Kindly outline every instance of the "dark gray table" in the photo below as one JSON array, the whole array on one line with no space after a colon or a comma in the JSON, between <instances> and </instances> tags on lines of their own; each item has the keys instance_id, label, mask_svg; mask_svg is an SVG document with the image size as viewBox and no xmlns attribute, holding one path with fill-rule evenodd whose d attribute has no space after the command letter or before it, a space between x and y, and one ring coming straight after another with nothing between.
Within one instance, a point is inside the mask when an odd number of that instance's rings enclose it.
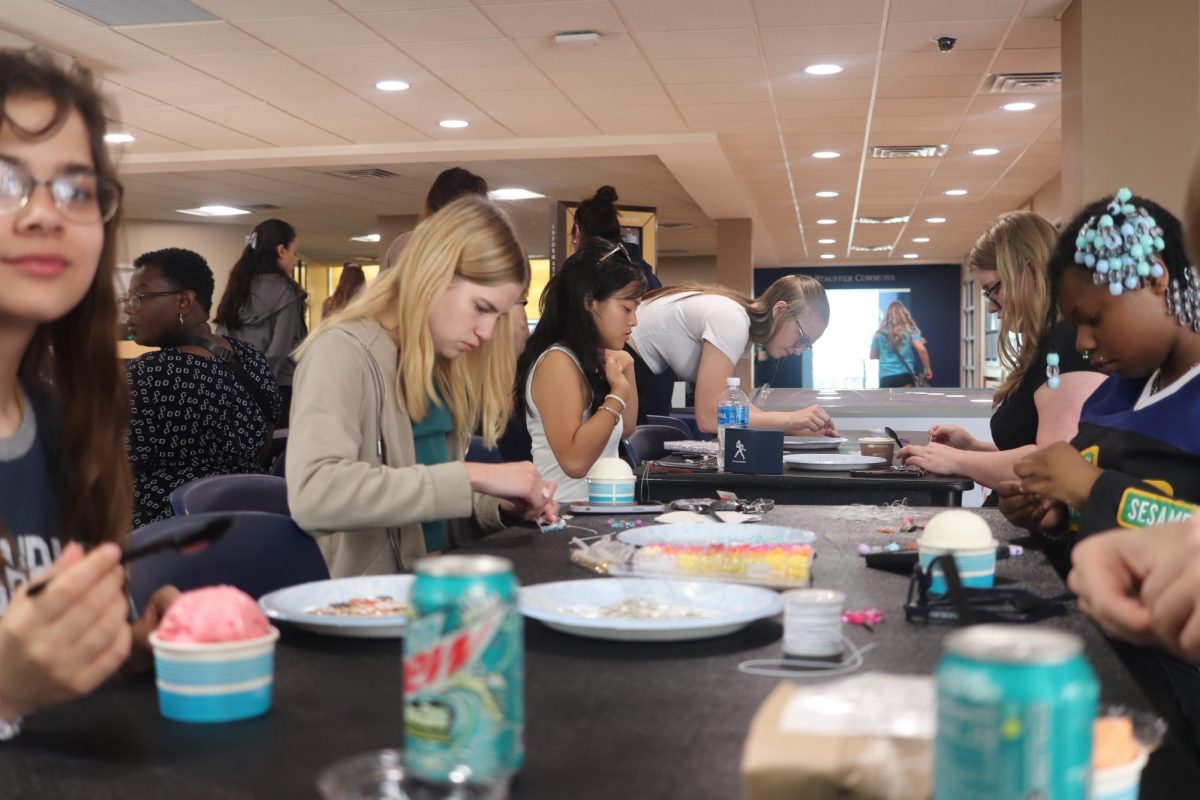
<instances>
[{"instance_id":1,"label":"dark gray table","mask_svg":"<svg viewBox=\"0 0 1200 800\"><path fill-rule=\"evenodd\" d=\"M0 746L0 796L7 798L314 798L314 779L323 766L351 754L402 744L399 642L325 638L288 630L278 646L274 710L261 719L215 726L194 726L168 722L158 715L151 676L115 681L87 699L34 714L20 739ZM781 625L762 620L737 635L703 642L663 644L615 643L576 638L527 622L527 766L514 785L513 798L627 798L645 800L688 797L730 800L741 796L739 769L741 751L752 715L777 681L741 674L735 668L743 659L779 656ZM880 644L865 656L867 669L928 675L935 666L946 630L908 625L901 612L907 578L866 569L854 549L859 542L884 542L892 538L874 532L878 523L849 522L838 507L776 508L767 521L810 528L820 533L814 572L817 586L846 590L850 607L880 607L889 615L873 634L851 628L853 640ZM569 535L510 530L472 546L471 550L510 557L523 584L591 576L567 561ZM1105 700L1143 708L1147 703L1103 639L1086 619L1075 612L1047 624L1082 634ZM1152 757L1143 781L1143 798L1178 798L1200 783L1200 771L1173 742ZM1063 586L1039 553L999 562L997 575L1045 595L1059 592ZM1002 539L1019 535L992 512L985 512ZM607 530L604 518L576 518L575 522Z\"/></svg>"},{"instance_id":2,"label":"dark gray table","mask_svg":"<svg viewBox=\"0 0 1200 800\"><path fill-rule=\"evenodd\" d=\"M678 499L714 496L717 490L731 490L744 499L768 498L787 505L881 504L906 499L912 506L961 506L963 492L972 490L976 484L966 478L928 474L920 478L853 477L847 472L823 472L786 469L781 475L753 475L729 473L668 471L652 464L639 469L638 498L643 502L650 501L667 502Z\"/></svg>"}]
</instances>

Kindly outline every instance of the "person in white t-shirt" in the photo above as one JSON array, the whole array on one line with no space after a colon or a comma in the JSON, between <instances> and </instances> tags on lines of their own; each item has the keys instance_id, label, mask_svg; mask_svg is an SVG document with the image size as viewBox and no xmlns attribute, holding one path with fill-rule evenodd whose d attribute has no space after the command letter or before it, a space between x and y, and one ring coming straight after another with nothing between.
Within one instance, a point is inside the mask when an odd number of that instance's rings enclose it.
<instances>
[{"instance_id":1,"label":"person in white t-shirt","mask_svg":"<svg viewBox=\"0 0 1200 800\"><path fill-rule=\"evenodd\" d=\"M695 383L696 426L704 433L717 432L717 402L739 361L749 356L752 344L761 345L772 359L804 353L824 333L829 321L829 303L822 285L812 277L793 275L776 280L759 298L752 300L723 287L693 284L668 287L646 295L638 311L639 325L631 336L641 414L670 414L670 397L655 389L655 377L672 370L676 379ZM817 405L793 411L768 411L750 405L750 427L782 430L788 435L811 434L837 435L830 416Z\"/></svg>"},{"instance_id":2,"label":"person in white t-shirt","mask_svg":"<svg viewBox=\"0 0 1200 800\"><path fill-rule=\"evenodd\" d=\"M598 458L617 458L620 439L634 431L638 409L632 356L623 349L637 321L637 309L645 287L645 276L620 245L589 238L550 280L541 298L541 317L518 362L515 380L517 414L523 413L532 443L532 460L541 476L557 484L555 499L562 503L589 498L584 477Z\"/></svg>"}]
</instances>

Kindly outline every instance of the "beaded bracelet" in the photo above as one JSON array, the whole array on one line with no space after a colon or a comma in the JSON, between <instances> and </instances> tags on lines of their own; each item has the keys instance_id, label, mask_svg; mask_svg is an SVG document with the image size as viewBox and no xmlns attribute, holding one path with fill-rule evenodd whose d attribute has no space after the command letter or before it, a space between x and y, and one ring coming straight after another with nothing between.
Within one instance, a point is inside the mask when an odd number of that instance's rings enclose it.
<instances>
[{"instance_id":1,"label":"beaded bracelet","mask_svg":"<svg viewBox=\"0 0 1200 800\"><path fill-rule=\"evenodd\" d=\"M620 404L622 413L625 410L627 405L625 401L620 397L614 394L609 393L605 396L604 400L611 399L616 401Z\"/></svg>"},{"instance_id":2,"label":"beaded bracelet","mask_svg":"<svg viewBox=\"0 0 1200 800\"><path fill-rule=\"evenodd\" d=\"M600 405L599 409L607 411L614 416L614 418L618 424L622 423L623 421L621 414L614 409L603 405Z\"/></svg>"}]
</instances>

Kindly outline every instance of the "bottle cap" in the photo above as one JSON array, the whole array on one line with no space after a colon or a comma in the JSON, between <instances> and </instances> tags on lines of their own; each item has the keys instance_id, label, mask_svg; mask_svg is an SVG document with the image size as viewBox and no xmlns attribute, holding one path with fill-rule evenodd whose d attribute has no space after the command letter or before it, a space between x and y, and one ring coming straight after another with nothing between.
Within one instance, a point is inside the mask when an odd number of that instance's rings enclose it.
<instances>
[{"instance_id":1,"label":"bottle cap","mask_svg":"<svg viewBox=\"0 0 1200 800\"><path fill-rule=\"evenodd\" d=\"M740 377L728 377L726 381L727 387L740 387Z\"/></svg>"}]
</instances>

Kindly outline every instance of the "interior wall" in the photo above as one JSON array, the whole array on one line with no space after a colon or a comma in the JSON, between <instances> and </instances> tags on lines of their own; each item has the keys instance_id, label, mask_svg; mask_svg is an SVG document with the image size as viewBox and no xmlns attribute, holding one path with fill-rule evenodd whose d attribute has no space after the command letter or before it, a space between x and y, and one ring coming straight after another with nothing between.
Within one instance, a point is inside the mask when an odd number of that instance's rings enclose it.
<instances>
[{"instance_id":1,"label":"interior wall","mask_svg":"<svg viewBox=\"0 0 1200 800\"><path fill-rule=\"evenodd\" d=\"M1063 219L1062 196L1062 173L1060 172L1051 179L1032 195L1028 204L1028 208L1056 225L1062 224ZM1071 209L1068 216L1072 216L1076 211Z\"/></svg>"},{"instance_id":2,"label":"interior wall","mask_svg":"<svg viewBox=\"0 0 1200 800\"><path fill-rule=\"evenodd\" d=\"M716 283L716 256L709 256L692 256L664 257L660 256L656 270L657 275L664 286L689 282Z\"/></svg>"}]
</instances>

